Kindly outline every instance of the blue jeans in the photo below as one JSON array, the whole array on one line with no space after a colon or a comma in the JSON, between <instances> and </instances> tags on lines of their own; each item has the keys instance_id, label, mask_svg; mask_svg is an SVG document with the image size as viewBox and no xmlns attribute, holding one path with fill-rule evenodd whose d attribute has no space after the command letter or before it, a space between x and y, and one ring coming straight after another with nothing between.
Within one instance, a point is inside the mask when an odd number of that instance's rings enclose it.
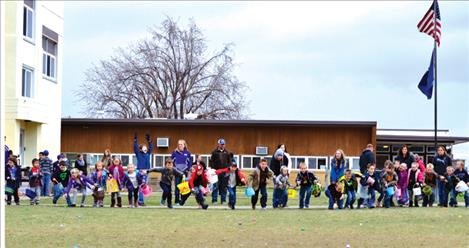
<instances>
[{"instance_id":1,"label":"blue jeans","mask_svg":"<svg viewBox=\"0 0 469 248\"><path fill-rule=\"evenodd\" d=\"M446 183L442 181L438 178L437 181L438 200L440 206L447 206L448 202L448 194L446 191Z\"/></svg>"},{"instance_id":2,"label":"blue jeans","mask_svg":"<svg viewBox=\"0 0 469 248\"><path fill-rule=\"evenodd\" d=\"M50 184L51 178L51 174L44 174L42 178L41 195L44 196L49 196L50 192L49 186Z\"/></svg>"},{"instance_id":3,"label":"blue jeans","mask_svg":"<svg viewBox=\"0 0 469 248\"><path fill-rule=\"evenodd\" d=\"M285 206L286 202L285 201L286 198L288 198L288 194L286 189L284 189L276 188L275 190L274 188L273 199L273 206L274 208L281 207Z\"/></svg>"},{"instance_id":4,"label":"blue jeans","mask_svg":"<svg viewBox=\"0 0 469 248\"><path fill-rule=\"evenodd\" d=\"M356 195L355 191L352 190L347 192L347 198L345 202L345 208L349 207L352 208L353 208L353 205L356 199Z\"/></svg>"},{"instance_id":5,"label":"blue jeans","mask_svg":"<svg viewBox=\"0 0 469 248\"><path fill-rule=\"evenodd\" d=\"M61 183L54 185L54 192L53 203L55 204L58 200L63 194L63 191L64 189ZM69 205L70 207L71 203L69 195L66 195L66 200L68 207Z\"/></svg>"},{"instance_id":6,"label":"blue jeans","mask_svg":"<svg viewBox=\"0 0 469 248\"><path fill-rule=\"evenodd\" d=\"M309 206L311 195L311 186L302 186L300 187L299 208L301 209L305 207L308 208Z\"/></svg>"},{"instance_id":7,"label":"blue jeans","mask_svg":"<svg viewBox=\"0 0 469 248\"><path fill-rule=\"evenodd\" d=\"M393 200L393 195L389 195L385 193L384 206L385 208L389 208L391 204L392 198Z\"/></svg>"},{"instance_id":8,"label":"blue jeans","mask_svg":"<svg viewBox=\"0 0 469 248\"><path fill-rule=\"evenodd\" d=\"M264 208L266 207L267 199L268 198L266 186L265 185L263 186L259 186L259 189L255 191L255 193L251 198L251 202L253 207L254 206L257 204L259 192L261 193L261 200L260 198L261 207Z\"/></svg>"},{"instance_id":9,"label":"blue jeans","mask_svg":"<svg viewBox=\"0 0 469 248\"><path fill-rule=\"evenodd\" d=\"M180 192L178 188L176 187L175 188L175 202L176 204L180 202ZM182 182L182 176L176 176L175 179L175 185L177 186L179 184Z\"/></svg>"},{"instance_id":10,"label":"blue jeans","mask_svg":"<svg viewBox=\"0 0 469 248\"><path fill-rule=\"evenodd\" d=\"M328 209L333 209L334 207L335 202L340 210L341 209L343 208L343 201L344 203L343 199L336 199L333 197L332 196L329 190L326 190L325 193L326 195L329 199L329 204Z\"/></svg>"},{"instance_id":11,"label":"blue jeans","mask_svg":"<svg viewBox=\"0 0 469 248\"><path fill-rule=\"evenodd\" d=\"M222 173L218 175L218 182L214 184L213 183L212 199L212 203L213 203L217 202L218 196L219 194L221 197L221 202L222 204L227 201L226 200L227 191L228 177L225 176L225 173Z\"/></svg>"},{"instance_id":12,"label":"blue jeans","mask_svg":"<svg viewBox=\"0 0 469 248\"><path fill-rule=\"evenodd\" d=\"M235 206L236 202L236 187L237 186L233 187L228 186L227 188L229 195L229 199L228 204L231 206Z\"/></svg>"},{"instance_id":13,"label":"blue jeans","mask_svg":"<svg viewBox=\"0 0 469 248\"><path fill-rule=\"evenodd\" d=\"M458 205L457 200L457 193L453 188L449 193L449 206L456 206ZM446 193L446 199L448 199L448 195Z\"/></svg>"}]
</instances>

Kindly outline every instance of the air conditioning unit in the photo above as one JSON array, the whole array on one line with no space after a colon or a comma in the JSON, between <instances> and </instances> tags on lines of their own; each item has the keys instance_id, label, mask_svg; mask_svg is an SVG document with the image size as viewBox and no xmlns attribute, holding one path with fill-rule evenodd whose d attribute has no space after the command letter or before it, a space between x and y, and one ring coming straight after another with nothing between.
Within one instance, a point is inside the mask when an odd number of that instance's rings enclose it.
<instances>
[{"instance_id":1,"label":"air conditioning unit","mask_svg":"<svg viewBox=\"0 0 469 248\"><path fill-rule=\"evenodd\" d=\"M258 146L260 147L256 147L256 155L268 155L268 147L262 147Z\"/></svg>"},{"instance_id":2,"label":"air conditioning unit","mask_svg":"<svg viewBox=\"0 0 469 248\"><path fill-rule=\"evenodd\" d=\"M168 148L169 146L169 138L157 138L156 146L159 147L164 148Z\"/></svg>"}]
</instances>

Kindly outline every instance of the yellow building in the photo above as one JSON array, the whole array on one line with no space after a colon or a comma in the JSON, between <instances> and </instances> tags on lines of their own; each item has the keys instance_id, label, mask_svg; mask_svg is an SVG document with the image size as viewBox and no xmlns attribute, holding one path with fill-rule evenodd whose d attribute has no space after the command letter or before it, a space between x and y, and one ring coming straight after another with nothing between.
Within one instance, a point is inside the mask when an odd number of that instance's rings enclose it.
<instances>
[{"instance_id":1,"label":"yellow building","mask_svg":"<svg viewBox=\"0 0 469 248\"><path fill-rule=\"evenodd\" d=\"M2 101L4 101L4 111L1 117L5 130L3 134L6 144L20 159L22 165L29 165L32 158L36 157L38 152L46 149L50 151L50 156L53 160L60 150L62 72L63 22L63 2L53 1L2 1L2 22L4 26L2 30L2 41L6 42L2 50L2 58L5 62L2 66Z\"/></svg>"}]
</instances>

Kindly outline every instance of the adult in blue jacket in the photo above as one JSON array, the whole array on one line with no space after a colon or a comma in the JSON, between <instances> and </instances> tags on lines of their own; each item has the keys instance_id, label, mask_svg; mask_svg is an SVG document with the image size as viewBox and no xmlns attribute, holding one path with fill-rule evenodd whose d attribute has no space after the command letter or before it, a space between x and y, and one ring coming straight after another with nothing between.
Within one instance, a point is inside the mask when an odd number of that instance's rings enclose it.
<instances>
[{"instance_id":1,"label":"adult in blue jacket","mask_svg":"<svg viewBox=\"0 0 469 248\"><path fill-rule=\"evenodd\" d=\"M151 165L150 160L151 162L151 157L153 146L151 139L149 134L146 134L146 139L148 144L148 148L145 144L141 143L139 146L138 141L137 133L135 133L134 138L134 152L137 158L137 169L139 170L143 170L143 173L146 173L146 170L150 169ZM140 206L144 206L144 197L142 193L139 193L139 204Z\"/></svg>"},{"instance_id":2,"label":"adult in blue jacket","mask_svg":"<svg viewBox=\"0 0 469 248\"><path fill-rule=\"evenodd\" d=\"M339 180L344 174L347 167L346 159L343 150L339 149L335 153L334 157L331 162L330 177L330 184L336 184ZM328 189L325 191L326 195L329 199L329 209L332 209L334 204L334 199ZM343 206L339 206L340 209Z\"/></svg>"},{"instance_id":3,"label":"adult in blue jacket","mask_svg":"<svg viewBox=\"0 0 469 248\"><path fill-rule=\"evenodd\" d=\"M177 148L172 152L171 157L176 168L179 171L186 175L189 173L192 166L192 161L191 154L188 149L186 141L182 139L181 138L178 142ZM181 203L180 202L180 193L178 188L176 186L175 193L175 204ZM182 175L178 175L175 177L175 181L176 185L180 184L182 181L183 176Z\"/></svg>"},{"instance_id":4,"label":"adult in blue jacket","mask_svg":"<svg viewBox=\"0 0 469 248\"><path fill-rule=\"evenodd\" d=\"M444 175L446 172L446 167L451 166L452 164L452 160L450 156L448 154L445 146L441 145L440 145L437 150L437 154L436 155L433 159L434 170L438 175L439 176L437 181L438 201L439 202L438 206L443 206L445 205L446 193L446 183L442 180L441 180Z\"/></svg>"}]
</instances>

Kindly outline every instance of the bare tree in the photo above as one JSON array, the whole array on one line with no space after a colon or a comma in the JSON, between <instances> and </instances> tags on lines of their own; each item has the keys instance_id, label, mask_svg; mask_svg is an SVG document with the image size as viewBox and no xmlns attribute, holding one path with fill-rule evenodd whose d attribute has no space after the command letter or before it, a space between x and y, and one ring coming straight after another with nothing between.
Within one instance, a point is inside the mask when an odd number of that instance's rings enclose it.
<instances>
[{"instance_id":1,"label":"bare tree","mask_svg":"<svg viewBox=\"0 0 469 248\"><path fill-rule=\"evenodd\" d=\"M219 51L208 55L205 38L192 19L186 29L181 29L173 19L167 18L160 27L150 28L151 38L142 39L124 49L120 47L110 59L100 61L97 65L93 65L86 73L86 79L77 93L81 101L86 104L85 113L90 116L95 116L97 111L105 111L107 117L126 118L160 118L183 119L186 113L196 113L200 119L236 119L245 118L244 112L248 108L244 95L248 87L233 75L234 65L232 55L232 44L226 45Z\"/></svg>"}]
</instances>

